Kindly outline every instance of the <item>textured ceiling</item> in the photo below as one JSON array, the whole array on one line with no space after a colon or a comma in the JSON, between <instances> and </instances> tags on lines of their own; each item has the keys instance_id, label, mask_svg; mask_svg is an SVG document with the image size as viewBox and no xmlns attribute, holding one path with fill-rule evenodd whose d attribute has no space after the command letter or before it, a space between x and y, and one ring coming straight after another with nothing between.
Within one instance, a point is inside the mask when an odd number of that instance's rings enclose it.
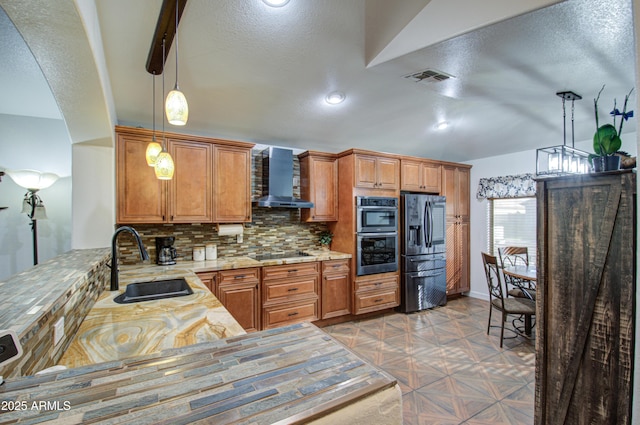
<instances>
[{"instance_id":1,"label":"textured ceiling","mask_svg":"<svg viewBox=\"0 0 640 425\"><path fill-rule=\"evenodd\" d=\"M462 161L562 143L562 102L554 93L571 89L585 98L576 102L575 117L576 141L589 139L594 132L593 99L603 84L607 84L600 101L602 118L612 109L614 97L620 103L634 83L635 54L630 0L568 0L531 12L488 7L506 0L492 0L479 9L475 0L456 0L452 3L441 0L405 0L394 10L383 0L292 0L283 8L269 8L261 0L189 0L180 24L180 86L189 101L190 117L186 127L165 126L166 130L230 138L289 147L337 152L352 147ZM152 122L152 77L143 69L162 0L95 0L118 123L150 127ZM444 82L429 85L413 83L402 76L432 67L456 77ZM168 52L165 92L175 83L174 48ZM322 100L332 90L344 91L346 102L332 108ZM440 132L434 128L441 119L450 122L449 128ZM156 78L159 117L162 80ZM625 131L635 131L635 119L625 125ZM449 36L433 22L447 22L441 27L451 29ZM458 13L444 13L453 5L460 8ZM539 7L551 1L526 1ZM501 12L517 16L504 21Z\"/></svg>"}]
</instances>

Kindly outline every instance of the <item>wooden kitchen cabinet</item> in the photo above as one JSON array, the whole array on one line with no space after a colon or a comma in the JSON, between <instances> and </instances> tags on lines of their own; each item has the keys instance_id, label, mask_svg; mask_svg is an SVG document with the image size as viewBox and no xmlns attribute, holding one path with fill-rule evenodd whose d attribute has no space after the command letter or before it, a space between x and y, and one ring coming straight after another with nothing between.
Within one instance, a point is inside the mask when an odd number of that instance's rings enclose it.
<instances>
[{"instance_id":1,"label":"wooden kitchen cabinet","mask_svg":"<svg viewBox=\"0 0 640 425\"><path fill-rule=\"evenodd\" d=\"M174 176L171 180L166 181L168 197L167 210L169 223L212 223L212 213L211 209L212 201L212 145L208 143L184 140L167 139L168 150L176 165Z\"/></svg>"},{"instance_id":2,"label":"wooden kitchen cabinet","mask_svg":"<svg viewBox=\"0 0 640 425\"><path fill-rule=\"evenodd\" d=\"M216 295L223 305L236 320L247 332L251 332L261 330L260 321L260 268L248 268L244 269L225 270L218 272L218 292Z\"/></svg>"},{"instance_id":3,"label":"wooden kitchen cabinet","mask_svg":"<svg viewBox=\"0 0 640 425\"><path fill-rule=\"evenodd\" d=\"M166 183L156 178L154 168L147 165L145 155L147 146L151 139L148 134L138 132L128 133L117 133L116 150L116 181L117 223L162 223L166 221L167 214L166 209Z\"/></svg>"},{"instance_id":4,"label":"wooden kitchen cabinet","mask_svg":"<svg viewBox=\"0 0 640 425\"><path fill-rule=\"evenodd\" d=\"M268 329L302 321L310 321L319 319L319 262L313 262L300 263L262 267L262 294L263 300L262 311L263 329Z\"/></svg>"},{"instance_id":5,"label":"wooden kitchen cabinet","mask_svg":"<svg viewBox=\"0 0 640 425\"><path fill-rule=\"evenodd\" d=\"M116 171L117 177L117 223L170 223L211 222L211 156L212 148L211 144L184 140L176 140L168 139L166 143L167 149L172 156L176 165L173 179L164 181L156 179L154 168L146 164L145 155L147 144L152 140L149 134L138 131L139 134L124 133L118 134ZM189 164L189 166L180 166L180 164Z\"/></svg>"},{"instance_id":6,"label":"wooden kitchen cabinet","mask_svg":"<svg viewBox=\"0 0 640 425\"><path fill-rule=\"evenodd\" d=\"M470 225L469 221L470 211L470 166L452 165L447 164L442 166L442 193L446 198L446 222L447 296L470 291Z\"/></svg>"},{"instance_id":7,"label":"wooden kitchen cabinet","mask_svg":"<svg viewBox=\"0 0 640 425\"><path fill-rule=\"evenodd\" d=\"M400 295L399 276L397 272L386 273L363 276L357 276L355 280L354 291L353 310L353 314L362 314L398 306L400 302Z\"/></svg>"},{"instance_id":8,"label":"wooden kitchen cabinet","mask_svg":"<svg viewBox=\"0 0 640 425\"><path fill-rule=\"evenodd\" d=\"M556 424L623 424L638 423L631 420L635 334L636 266L636 173L625 171L541 179L537 181L537 250L536 357L536 380L534 421L535 425Z\"/></svg>"},{"instance_id":9,"label":"wooden kitchen cabinet","mask_svg":"<svg viewBox=\"0 0 640 425\"><path fill-rule=\"evenodd\" d=\"M200 272L196 274L198 277L216 297L218 293L217 288L217 272Z\"/></svg>"},{"instance_id":10,"label":"wooden kitchen cabinet","mask_svg":"<svg viewBox=\"0 0 640 425\"><path fill-rule=\"evenodd\" d=\"M468 222L470 214L470 166L455 165L442 165L442 195L446 197L446 216L448 220L458 219L462 221Z\"/></svg>"},{"instance_id":11,"label":"wooden kitchen cabinet","mask_svg":"<svg viewBox=\"0 0 640 425\"><path fill-rule=\"evenodd\" d=\"M217 223L232 222L251 222L251 149L238 147L216 145L214 149L214 198L213 221Z\"/></svg>"},{"instance_id":12,"label":"wooden kitchen cabinet","mask_svg":"<svg viewBox=\"0 0 640 425\"><path fill-rule=\"evenodd\" d=\"M301 198L313 202L314 206L310 208L301 209L301 220L308 222L326 222L338 220L338 165L336 155L325 153L312 151L308 151L299 155L301 183Z\"/></svg>"},{"instance_id":13,"label":"wooden kitchen cabinet","mask_svg":"<svg viewBox=\"0 0 640 425\"><path fill-rule=\"evenodd\" d=\"M441 179L442 167L440 163L435 161L431 161L408 159L401 159L401 190L415 192L440 194L441 190Z\"/></svg>"},{"instance_id":14,"label":"wooden kitchen cabinet","mask_svg":"<svg viewBox=\"0 0 640 425\"><path fill-rule=\"evenodd\" d=\"M153 167L146 165L145 153L147 145L152 139L152 131L145 129L116 126L117 143L116 147L117 223L197 223L226 222L245 222L251 220L251 148L253 144L172 133L166 133L166 146L175 163L174 177L170 180L157 180Z\"/></svg>"},{"instance_id":15,"label":"wooden kitchen cabinet","mask_svg":"<svg viewBox=\"0 0 640 425\"><path fill-rule=\"evenodd\" d=\"M376 156L361 154L355 154L355 186L362 188L399 190L400 184L400 163L399 159L395 158L380 156Z\"/></svg>"},{"instance_id":16,"label":"wooden kitchen cabinet","mask_svg":"<svg viewBox=\"0 0 640 425\"><path fill-rule=\"evenodd\" d=\"M350 274L350 259L341 259L337 260L322 261L322 280L320 293L321 293L321 308L320 319L326 319L346 315L351 313L351 291L352 293Z\"/></svg>"}]
</instances>

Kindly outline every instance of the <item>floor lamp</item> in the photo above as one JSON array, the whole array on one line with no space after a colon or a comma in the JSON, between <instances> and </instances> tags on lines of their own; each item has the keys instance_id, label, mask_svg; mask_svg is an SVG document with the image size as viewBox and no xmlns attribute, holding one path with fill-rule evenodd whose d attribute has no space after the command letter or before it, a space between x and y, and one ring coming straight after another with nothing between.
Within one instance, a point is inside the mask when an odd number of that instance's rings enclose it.
<instances>
[{"instance_id":1,"label":"floor lamp","mask_svg":"<svg viewBox=\"0 0 640 425\"><path fill-rule=\"evenodd\" d=\"M44 173L34 170L6 170L6 172L16 184L28 190L23 199L22 209L21 213L26 213L29 219L32 230L33 246L33 259L34 265L38 264L37 229L37 220L42 219L46 219L46 211L43 203L37 192L52 185L58 178L57 174L49 173Z\"/></svg>"}]
</instances>

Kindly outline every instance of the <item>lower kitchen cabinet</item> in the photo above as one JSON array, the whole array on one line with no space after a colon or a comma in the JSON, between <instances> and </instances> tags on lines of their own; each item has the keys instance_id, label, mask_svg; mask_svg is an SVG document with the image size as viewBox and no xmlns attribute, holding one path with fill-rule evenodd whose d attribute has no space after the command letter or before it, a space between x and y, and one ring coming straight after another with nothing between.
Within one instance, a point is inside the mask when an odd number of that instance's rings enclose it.
<instances>
[{"instance_id":1,"label":"lower kitchen cabinet","mask_svg":"<svg viewBox=\"0 0 640 425\"><path fill-rule=\"evenodd\" d=\"M397 272L356 277L353 306L353 314L358 314L367 313L398 306L400 301L400 297L399 276Z\"/></svg>"},{"instance_id":2,"label":"lower kitchen cabinet","mask_svg":"<svg viewBox=\"0 0 640 425\"><path fill-rule=\"evenodd\" d=\"M283 326L302 321L312 321L318 319L318 300L317 297L314 299L309 299L287 303L280 303L263 307L263 328L266 329Z\"/></svg>"},{"instance_id":3,"label":"lower kitchen cabinet","mask_svg":"<svg viewBox=\"0 0 640 425\"><path fill-rule=\"evenodd\" d=\"M229 312L247 332L257 331L261 329L260 324L260 268L248 268L244 269L226 270L218 272L218 291L216 295L220 301Z\"/></svg>"},{"instance_id":4,"label":"lower kitchen cabinet","mask_svg":"<svg viewBox=\"0 0 640 425\"><path fill-rule=\"evenodd\" d=\"M321 305L321 319L326 319L346 315L351 313L351 285L349 259L338 260L324 261L322 264Z\"/></svg>"},{"instance_id":5,"label":"lower kitchen cabinet","mask_svg":"<svg viewBox=\"0 0 640 425\"><path fill-rule=\"evenodd\" d=\"M217 272L199 272L201 273L196 273L198 277L217 298L217 288Z\"/></svg>"},{"instance_id":6,"label":"lower kitchen cabinet","mask_svg":"<svg viewBox=\"0 0 640 425\"><path fill-rule=\"evenodd\" d=\"M319 319L318 305L319 301L319 262L308 262L294 264L262 267L262 290L263 300L262 311L263 329L272 328L302 321L310 321Z\"/></svg>"}]
</instances>

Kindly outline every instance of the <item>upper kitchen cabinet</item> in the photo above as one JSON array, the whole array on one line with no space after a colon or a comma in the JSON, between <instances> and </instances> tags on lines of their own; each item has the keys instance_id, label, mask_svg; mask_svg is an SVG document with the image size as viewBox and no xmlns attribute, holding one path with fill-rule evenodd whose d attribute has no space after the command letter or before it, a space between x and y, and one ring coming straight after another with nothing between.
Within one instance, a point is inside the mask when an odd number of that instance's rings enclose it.
<instances>
[{"instance_id":1,"label":"upper kitchen cabinet","mask_svg":"<svg viewBox=\"0 0 640 425\"><path fill-rule=\"evenodd\" d=\"M207 223L212 222L212 214L211 210L212 200L212 155L213 147L210 143L169 139L167 145L176 166L173 179L167 181L168 203L167 201L168 223Z\"/></svg>"},{"instance_id":2,"label":"upper kitchen cabinet","mask_svg":"<svg viewBox=\"0 0 640 425\"><path fill-rule=\"evenodd\" d=\"M400 188L400 157L396 155L357 149L351 149L338 154L338 162L340 185L340 191L353 189L356 194L364 196L368 195L373 196L380 194L380 196L398 196Z\"/></svg>"},{"instance_id":3,"label":"upper kitchen cabinet","mask_svg":"<svg viewBox=\"0 0 640 425\"><path fill-rule=\"evenodd\" d=\"M313 208L305 209L301 209L301 217L303 221L310 222L325 222L338 220L338 168L337 157L333 154L311 151L307 151L298 156L300 163L301 189L301 195L302 199L309 200L315 204Z\"/></svg>"},{"instance_id":4,"label":"upper kitchen cabinet","mask_svg":"<svg viewBox=\"0 0 640 425\"><path fill-rule=\"evenodd\" d=\"M442 167L440 163L435 161L421 160L412 158L408 159L403 158L401 161L401 190L414 192L418 192L439 194L441 191L441 179Z\"/></svg>"},{"instance_id":5,"label":"upper kitchen cabinet","mask_svg":"<svg viewBox=\"0 0 640 425\"><path fill-rule=\"evenodd\" d=\"M446 164L442 166L442 195L446 196L446 212L447 220L457 219L468 222L470 213L470 166Z\"/></svg>"},{"instance_id":6,"label":"upper kitchen cabinet","mask_svg":"<svg viewBox=\"0 0 640 425\"><path fill-rule=\"evenodd\" d=\"M375 156L364 154L354 154L355 166L355 186L362 188L399 190L400 184L400 162L397 158L381 156Z\"/></svg>"},{"instance_id":7,"label":"upper kitchen cabinet","mask_svg":"<svg viewBox=\"0 0 640 425\"><path fill-rule=\"evenodd\" d=\"M118 223L163 223L166 219L166 197L165 182L156 178L154 168L147 165L145 158L146 149L150 139L149 135L138 132L122 132L117 127L116 166L117 218Z\"/></svg>"},{"instance_id":8,"label":"upper kitchen cabinet","mask_svg":"<svg viewBox=\"0 0 640 425\"><path fill-rule=\"evenodd\" d=\"M157 180L154 169L146 164L145 155L147 145L152 139L152 130L117 126L116 166L117 194L117 223L187 223L242 222L250 220L250 181L251 148L254 144L220 140L166 132L166 146L175 163L175 173L171 180Z\"/></svg>"},{"instance_id":9,"label":"upper kitchen cabinet","mask_svg":"<svg viewBox=\"0 0 640 425\"><path fill-rule=\"evenodd\" d=\"M226 222L251 222L251 147L224 146L216 145L214 151L214 206L213 211L214 217L213 221L221 223Z\"/></svg>"}]
</instances>

